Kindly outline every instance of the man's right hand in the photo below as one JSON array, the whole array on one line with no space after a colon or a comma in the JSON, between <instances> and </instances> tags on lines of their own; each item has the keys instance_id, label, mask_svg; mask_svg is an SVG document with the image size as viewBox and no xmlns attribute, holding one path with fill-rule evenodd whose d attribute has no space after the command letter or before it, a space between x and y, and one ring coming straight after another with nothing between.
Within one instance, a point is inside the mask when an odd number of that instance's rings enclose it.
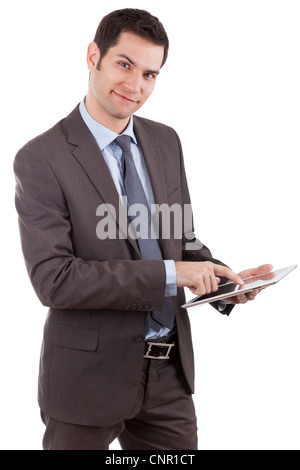
<instances>
[{"instance_id":1,"label":"man's right hand","mask_svg":"<svg viewBox=\"0 0 300 470\"><path fill-rule=\"evenodd\" d=\"M220 278L217 276L223 276L228 278L233 282L240 285L244 285L243 280L236 274L227 267L209 262L193 262L177 261L175 264L177 276L177 287L187 287L191 290L193 294L201 296L218 290L218 286L220 282Z\"/></svg>"}]
</instances>

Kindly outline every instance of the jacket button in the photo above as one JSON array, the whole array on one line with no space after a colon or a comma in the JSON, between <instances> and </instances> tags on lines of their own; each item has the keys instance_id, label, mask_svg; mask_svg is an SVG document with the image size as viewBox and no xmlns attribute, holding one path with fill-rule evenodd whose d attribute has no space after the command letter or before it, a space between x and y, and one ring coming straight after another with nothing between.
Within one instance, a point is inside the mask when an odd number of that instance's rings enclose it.
<instances>
[{"instance_id":1,"label":"jacket button","mask_svg":"<svg viewBox=\"0 0 300 470\"><path fill-rule=\"evenodd\" d=\"M141 343L145 341L145 337L141 335L138 335L135 339L135 340L137 343Z\"/></svg>"}]
</instances>

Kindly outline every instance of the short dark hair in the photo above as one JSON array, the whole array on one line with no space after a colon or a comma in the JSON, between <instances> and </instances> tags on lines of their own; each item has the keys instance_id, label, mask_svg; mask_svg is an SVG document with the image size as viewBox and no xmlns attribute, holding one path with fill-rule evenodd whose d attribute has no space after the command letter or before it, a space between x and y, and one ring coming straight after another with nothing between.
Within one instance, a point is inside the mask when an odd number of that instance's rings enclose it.
<instances>
[{"instance_id":1,"label":"short dark hair","mask_svg":"<svg viewBox=\"0 0 300 470\"><path fill-rule=\"evenodd\" d=\"M168 55L169 43L168 37L162 24L157 17L153 16L148 12L144 10L128 8L114 11L105 16L101 21L97 29L94 40L100 51L100 60L98 64L99 69L101 61L111 47L117 44L119 37L122 32L131 32L157 45L160 45L164 47L164 54L161 66L163 66L166 61Z\"/></svg>"}]
</instances>

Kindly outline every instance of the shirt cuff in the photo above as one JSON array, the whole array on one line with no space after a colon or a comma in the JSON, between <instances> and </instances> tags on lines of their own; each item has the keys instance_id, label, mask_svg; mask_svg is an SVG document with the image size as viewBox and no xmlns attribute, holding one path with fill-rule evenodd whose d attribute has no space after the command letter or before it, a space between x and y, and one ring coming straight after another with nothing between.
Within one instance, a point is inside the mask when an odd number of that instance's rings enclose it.
<instances>
[{"instance_id":1,"label":"shirt cuff","mask_svg":"<svg viewBox=\"0 0 300 470\"><path fill-rule=\"evenodd\" d=\"M177 296L177 276L176 272L175 263L173 260L164 260L166 273L166 282L165 297Z\"/></svg>"}]
</instances>

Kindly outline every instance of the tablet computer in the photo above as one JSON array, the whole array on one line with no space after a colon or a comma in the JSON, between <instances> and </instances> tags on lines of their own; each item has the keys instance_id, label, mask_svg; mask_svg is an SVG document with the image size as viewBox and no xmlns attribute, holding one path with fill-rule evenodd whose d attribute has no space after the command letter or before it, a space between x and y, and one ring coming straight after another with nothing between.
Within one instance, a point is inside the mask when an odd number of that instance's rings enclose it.
<instances>
[{"instance_id":1,"label":"tablet computer","mask_svg":"<svg viewBox=\"0 0 300 470\"><path fill-rule=\"evenodd\" d=\"M265 288L269 286L277 283L295 269L298 266L296 265L280 269L264 274L250 277L243 280L245 284L241 286L232 282L220 285L217 291L202 296L198 296L192 299L182 306L184 308L188 308L198 306L203 304L217 301L221 300L225 300L230 297L249 292L253 290Z\"/></svg>"}]
</instances>

